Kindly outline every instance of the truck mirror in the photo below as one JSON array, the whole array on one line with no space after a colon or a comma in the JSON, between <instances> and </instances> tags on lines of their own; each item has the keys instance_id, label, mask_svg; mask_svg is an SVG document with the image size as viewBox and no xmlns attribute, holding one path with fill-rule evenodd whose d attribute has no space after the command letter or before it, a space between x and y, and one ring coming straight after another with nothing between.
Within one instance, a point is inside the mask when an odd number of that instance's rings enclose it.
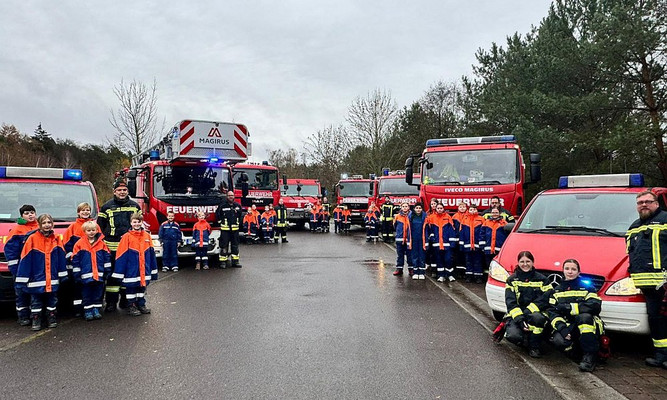
<instances>
[{"instance_id":1,"label":"truck mirror","mask_svg":"<svg viewBox=\"0 0 667 400\"><path fill-rule=\"evenodd\" d=\"M289 185L284 185L283 188L286 192L289 188Z\"/></svg>"},{"instance_id":2,"label":"truck mirror","mask_svg":"<svg viewBox=\"0 0 667 400\"><path fill-rule=\"evenodd\" d=\"M135 169L130 169L127 174L127 178L130 179L136 179L137 175L137 170Z\"/></svg>"},{"instance_id":3,"label":"truck mirror","mask_svg":"<svg viewBox=\"0 0 667 400\"><path fill-rule=\"evenodd\" d=\"M405 181L408 185L412 185L413 183L413 178L414 170L413 172L414 158L410 157L406 159L405 164Z\"/></svg>"},{"instance_id":4,"label":"truck mirror","mask_svg":"<svg viewBox=\"0 0 667 400\"><path fill-rule=\"evenodd\" d=\"M282 176L283 186L284 184L287 188L288 183L287 182L287 176L288 175L284 174Z\"/></svg>"},{"instance_id":5,"label":"truck mirror","mask_svg":"<svg viewBox=\"0 0 667 400\"><path fill-rule=\"evenodd\" d=\"M128 192L131 197L136 197L136 180L131 178L127 181ZM135 172L135 176L136 178L136 174ZM129 173L128 176L129 178Z\"/></svg>"},{"instance_id":6,"label":"truck mirror","mask_svg":"<svg viewBox=\"0 0 667 400\"><path fill-rule=\"evenodd\" d=\"M529 157L531 165L530 166L531 179L531 183L535 183L541 181L541 155L536 153L531 153Z\"/></svg>"},{"instance_id":7,"label":"truck mirror","mask_svg":"<svg viewBox=\"0 0 667 400\"><path fill-rule=\"evenodd\" d=\"M247 180L247 174L246 176L246 180L241 182L241 185L242 197L245 198L248 196L249 190L249 186Z\"/></svg>"},{"instance_id":8,"label":"truck mirror","mask_svg":"<svg viewBox=\"0 0 667 400\"><path fill-rule=\"evenodd\" d=\"M369 195L373 195L374 193L374 183L373 181L369 183Z\"/></svg>"},{"instance_id":9,"label":"truck mirror","mask_svg":"<svg viewBox=\"0 0 667 400\"><path fill-rule=\"evenodd\" d=\"M339 190L343 190L344 189L344 185L343 184L339 184L338 186Z\"/></svg>"},{"instance_id":10,"label":"truck mirror","mask_svg":"<svg viewBox=\"0 0 667 400\"><path fill-rule=\"evenodd\" d=\"M300 195L300 193L302 189L302 185L300 184L298 184L297 187L297 191Z\"/></svg>"}]
</instances>

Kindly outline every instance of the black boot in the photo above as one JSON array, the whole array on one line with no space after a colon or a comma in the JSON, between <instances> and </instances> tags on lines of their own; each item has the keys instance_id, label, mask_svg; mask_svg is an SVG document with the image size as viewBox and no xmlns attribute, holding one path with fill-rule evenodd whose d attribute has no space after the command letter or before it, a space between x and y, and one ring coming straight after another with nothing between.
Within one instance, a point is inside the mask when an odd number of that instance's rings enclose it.
<instances>
[{"instance_id":1,"label":"black boot","mask_svg":"<svg viewBox=\"0 0 667 400\"><path fill-rule=\"evenodd\" d=\"M56 311L50 311L47 316L48 329L49 328L54 328L58 326L56 315Z\"/></svg>"},{"instance_id":2,"label":"black boot","mask_svg":"<svg viewBox=\"0 0 667 400\"><path fill-rule=\"evenodd\" d=\"M149 314L151 313L151 309L147 308L144 304L143 306L137 306L137 308L141 314Z\"/></svg>"},{"instance_id":3,"label":"black boot","mask_svg":"<svg viewBox=\"0 0 667 400\"><path fill-rule=\"evenodd\" d=\"M593 372L595 368L595 354L591 353L585 353L579 365L579 369L584 372Z\"/></svg>"},{"instance_id":4,"label":"black boot","mask_svg":"<svg viewBox=\"0 0 667 400\"><path fill-rule=\"evenodd\" d=\"M42 326L41 325L41 317L40 313L33 313L31 317L32 321L32 325L31 329L34 331L38 331L41 330Z\"/></svg>"},{"instance_id":5,"label":"black boot","mask_svg":"<svg viewBox=\"0 0 667 400\"><path fill-rule=\"evenodd\" d=\"M20 326L27 326L31 325L31 319L28 317L19 317L18 322Z\"/></svg>"},{"instance_id":6,"label":"black boot","mask_svg":"<svg viewBox=\"0 0 667 400\"><path fill-rule=\"evenodd\" d=\"M657 351L654 357L650 357L645 359L645 360L646 365L653 367L663 367L663 363L667 363L667 352L659 351Z\"/></svg>"},{"instance_id":7,"label":"black boot","mask_svg":"<svg viewBox=\"0 0 667 400\"><path fill-rule=\"evenodd\" d=\"M141 315L141 313L137 307L135 303L131 303L127 309L128 310L128 314L132 316L137 316Z\"/></svg>"}]
</instances>

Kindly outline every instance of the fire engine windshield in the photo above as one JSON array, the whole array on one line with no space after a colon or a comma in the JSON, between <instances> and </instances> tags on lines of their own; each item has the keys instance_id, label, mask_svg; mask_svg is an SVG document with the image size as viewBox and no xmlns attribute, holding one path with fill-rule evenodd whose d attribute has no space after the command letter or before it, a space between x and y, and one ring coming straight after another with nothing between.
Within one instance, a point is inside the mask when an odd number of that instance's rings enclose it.
<instances>
[{"instance_id":1,"label":"fire engine windshield","mask_svg":"<svg viewBox=\"0 0 667 400\"><path fill-rule=\"evenodd\" d=\"M240 176L243 171L248 177L248 184L250 189L271 190L278 190L278 174L277 170L257 169L248 169L245 168L234 171L234 181L237 188L241 186Z\"/></svg>"},{"instance_id":2,"label":"fire engine windshield","mask_svg":"<svg viewBox=\"0 0 667 400\"><path fill-rule=\"evenodd\" d=\"M287 190L281 190L283 196L301 196L316 197L320 195L319 190L319 186L314 184L310 185L303 184L299 186L302 188L299 192L298 187L299 185L295 184L290 184Z\"/></svg>"},{"instance_id":3,"label":"fire engine windshield","mask_svg":"<svg viewBox=\"0 0 667 400\"><path fill-rule=\"evenodd\" d=\"M53 183L0 182L0 221L7 222L15 222L19 216L19 208L24 204L34 205L38 215L46 213L51 215L55 221L74 221L77 217L77 206L81 203L86 202L91 205L93 218L97 216L97 206L90 186L84 185L61 184Z\"/></svg>"},{"instance_id":4,"label":"fire engine windshield","mask_svg":"<svg viewBox=\"0 0 667 400\"><path fill-rule=\"evenodd\" d=\"M635 199L636 193L555 193L538 196L522 217L517 231L527 233L549 233L587 235L606 235L613 234L623 236L632 222L637 218Z\"/></svg>"},{"instance_id":5,"label":"fire engine windshield","mask_svg":"<svg viewBox=\"0 0 667 400\"><path fill-rule=\"evenodd\" d=\"M348 181L346 182L339 182L339 195L342 197L369 197L370 185L369 181L365 181L355 182Z\"/></svg>"},{"instance_id":6,"label":"fire engine windshield","mask_svg":"<svg viewBox=\"0 0 667 400\"><path fill-rule=\"evenodd\" d=\"M395 179L379 179L378 190L380 195L419 195L419 187L417 186L408 185L403 177Z\"/></svg>"},{"instance_id":7,"label":"fire engine windshield","mask_svg":"<svg viewBox=\"0 0 667 400\"><path fill-rule=\"evenodd\" d=\"M226 168L203 166L156 166L154 170L154 177L153 188L155 197L209 197L214 196L218 197L224 195L229 189L229 172Z\"/></svg>"},{"instance_id":8,"label":"fire engine windshield","mask_svg":"<svg viewBox=\"0 0 667 400\"><path fill-rule=\"evenodd\" d=\"M427 163L423 163L422 174L422 184L463 185L488 185L509 184L518 182L520 178L517 153L515 149L494 149L492 150L456 151L426 153Z\"/></svg>"}]
</instances>

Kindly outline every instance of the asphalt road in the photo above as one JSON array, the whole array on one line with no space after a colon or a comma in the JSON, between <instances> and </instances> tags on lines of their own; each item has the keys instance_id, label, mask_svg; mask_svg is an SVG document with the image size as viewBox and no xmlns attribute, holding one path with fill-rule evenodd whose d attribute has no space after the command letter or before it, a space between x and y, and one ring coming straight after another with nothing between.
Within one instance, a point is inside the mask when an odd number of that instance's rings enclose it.
<instances>
[{"instance_id":1,"label":"asphalt road","mask_svg":"<svg viewBox=\"0 0 667 400\"><path fill-rule=\"evenodd\" d=\"M102 321L65 320L60 327L34 335L6 317L1 326L7 332L0 339L0 374L3 378L1 398L111 398L340 399L512 399L559 398L554 389L513 352L491 343L488 332L430 280L412 281L407 275L399 278L392 276L395 253L383 244L367 244L361 237L301 232L290 233L288 244L241 246L243 268L201 271L186 268L177 273L161 273L161 279L148 287L148 304L154 312L149 316L131 317L124 314L106 315Z\"/></svg>"}]
</instances>

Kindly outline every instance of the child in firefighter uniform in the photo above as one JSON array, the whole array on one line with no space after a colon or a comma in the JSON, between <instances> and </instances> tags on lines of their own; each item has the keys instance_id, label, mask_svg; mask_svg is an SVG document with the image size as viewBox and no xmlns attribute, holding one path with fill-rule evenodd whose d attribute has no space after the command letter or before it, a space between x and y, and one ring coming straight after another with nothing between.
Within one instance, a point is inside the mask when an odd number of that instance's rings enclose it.
<instances>
[{"instance_id":1,"label":"child in firefighter uniform","mask_svg":"<svg viewBox=\"0 0 667 400\"><path fill-rule=\"evenodd\" d=\"M310 217L309 226L311 232L321 232L322 230L323 212L322 207L318 199L315 204L311 206L310 213Z\"/></svg>"},{"instance_id":2,"label":"child in firefighter uniform","mask_svg":"<svg viewBox=\"0 0 667 400\"><path fill-rule=\"evenodd\" d=\"M427 244L434 248L434 257L437 270L438 282L443 282L447 281L451 282L455 281L453 274L454 269L453 266L451 252L451 247L455 240L455 233L451 217L446 213L443 205L438 203L436 207L436 212L428 217L425 222L424 234Z\"/></svg>"},{"instance_id":3,"label":"child in firefighter uniform","mask_svg":"<svg viewBox=\"0 0 667 400\"><path fill-rule=\"evenodd\" d=\"M90 321L103 318L101 313L103 305L104 285L106 276L111 272L111 254L106 244L102 239L102 235L97 225L94 221L86 221L81 226L82 231L84 232L83 237L76 242L73 248L71 260L74 273L74 277L81 286L83 313L86 321Z\"/></svg>"},{"instance_id":4,"label":"child in firefighter uniform","mask_svg":"<svg viewBox=\"0 0 667 400\"><path fill-rule=\"evenodd\" d=\"M280 198L277 206L274 210L276 214L276 225L275 229L274 238L275 242L281 241L283 243L287 243L287 229L288 225L287 214L287 209L284 205L284 199Z\"/></svg>"},{"instance_id":5,"label":"child in firefighter uniform","mask_svg":"<svg viewBox=\"0 0 667 400\"><path fill-rule=\"evenodd\" d=\"M378 235L379 211L376 206L374 202L371 202L368 208L368 210L364 216L364 222L366 229L366 241L369 242L373 241L377 243Z\"/></svg>"},{"instance_id":6,"label":"child in firefighter uniform","mask_svg":"<svg viewBox=\"0 0 667 400\"><path fill-rule=\"evenodd\" d=\"M396 209L391 200L388 196L386 196L380 210L380 218L381 234L383 242L390 242L394 233L394 216Z\"/></svg>"},{"instance_id":7,"label":"child in firefighter uniform","mask_svg":"<svg viewBox=\"0 0 667 400\"><path fill-rule=\"evenodd\" d=\"M347 205L342 205L341 208L342 208L341 213L341 232L347 234L350 232L351 222L351 212Z\"/></svg>"},{"instance_id":8,"label":"child in firefighter uniform","mask_svg":"<svg viewBox=\"0 0 667 400\"><path fill-rule=\"evenodd\" d=\"M461 267L465 269L466 262L465 261L465 255L461 247L458 243L460 235L461 226L469 216L468 211L468 205L462 202L458 204L457 212L452 215L452 219L454 224L454 228L456 233L457 242L457 246L452 246L452 253L453 263L455 267Z\"/></svg>"},{"instance_id":9,"label":"child in firefighter uniform","mask_svg":"<svg viewBox=\"0 0 667 400\"><path fill-rule=\"evenodd\" d=\"M163 254L162 258L163 266L162 271L166 272L170 270L177 272L179 268L178 265L178 247L182 240L182 233L178 224L179 223L174 222L175 216L174 212L169 211L167 214L167 221L163 222L160 227L158 232L158 236L163 248Z\"/></svg>"},{"instance_id":10,"label":"child in firefighter uniform","mask_svg":"<svg viewBox=\"0 0 667 400\"><path fill-rule=\"evenodd\" d=\"M72 294L72 302L75 311L75 315L82 315L82 288L80 282L75 279L76 272L73 267L72 260L73 250L76 243L85 236L82 226L85 222L91 220L92 209L89 203L84 202L77 205L77 218L67 229L63 236L63 245L66 253L67 267L69 274L68 279L60 288L61 293L65 291ZM96 223L95 225L99 231L99 227Z\"/></svg>"},{"instance_id":11,"label":"child in firefighter uniform","mask_svg":"<svg viewBox=\"0 0 667 400\"><path fill-rule=\"evenodd\" d=\"M395 242L397 255L396 268L393 274L395 276L403 275L403 270L406 257L408 260L408 268L410 277L414 275L414 267L412 264L411 252L412 246L412 236L409 218L410 207L406 202L401 205L400 211L393 220L393 224L395 229Z\"/></svg>"},{"instance_id":12,"label":"child in firefighter uniform","mask_svg":"<svg viewBox=\"0 0 667 400\"><path fill-rule=\"evenodd\" d=\"M412 264L415 269L415 273L412 278L414 280L418 279L425 280L425 268L424 227L426 218L426 214L421 203L417 203L414 207L414 210L409 213L409 218L412 243L412 248L410 253L412 258Z\"/></svg>"},{"instance_id":13,"label":"child in firefighter uniform","mask_svg":"<svg viewBox=\"0 0 667 400\"><path fill-rule=\"evenodd\" d=\"M256 209L256 205L253 204L243 218L243 223L242 221L244 236L244 242L249 243L254 243L258 241L259 213Z\"/></svg>"},{"instance_id":14,"label":"child in firefighter uniform","mask_svg":"<svg viewBox=\"0 0 667 400\"><path fill-rule=\"evenodd\" d=\"M193 247L195 251L195 270L199 270L201 266L205 270L209 269L208 260L208 250L209 238L212 230L210 224L205 220L206 216L204 212L199 211L197 214L198 221L193 225Z\"/></svg>"},{"instance_id":15,"label":"child in firefighter uniform","mask_svg":"<svg viewBox=\"0 0 667 400\"><path fill-rule=\"evenodd\" d=\"M36 219L36 212L34 206L25 204L19 210L19 217L15 226L10 231L6 240L4 250L10 272L14 278L14 287L16 298L16 310L18 317L18 321L21 326L27 326L31 324L30 315L30 293L27 292L24 285L16 285L16 279L18 266L25 241L29 232L39 229L38 223Z\"/></svg>"},{"instance_id":16,"label":"child in firefighter uniform","mask_svg":"<svg viewBox=\"0 0 667 400\"><path fill-rule=\"evenodd\" d=\"M274 236L275 220L276 214L273 208L272 204L268 204L265 211L261 215L261 226L263 239L264 243L269 243L274 242Z\"/></svg>"},{"instance_id":17,"label":"child in firefighter uniform","mask_svg":"<svg viewBox=\"0 0 667 400\"><path fill-rule=\"evenodd\" d=\"M549 311L549 320L554 331L553 336L553 345L559 349L572 354L578 341L578 346L583 354L579 367L580 371L591 372L596 368L597 356L600 346L600 336L604 334L604 325L599 316L602 302L591 283L580 277L580 266L577 260L569 259L563 262L563 268L564 280L548 293Z\"/></svg>"},{"instance_id":18,"label":"child in firefighter uniform","mask_svg":"<svg viewBox=\"0 0 667 400\"><path fill-rule=\"evenodd\" d=\"M465 256L466 264L466 282L483 283L483 260L484 256L483 251L485 244L482 232L482 227L485 221L477 212L477 207L471 204L468 209L468 216L461 225L459 236L459 244Z\"/></svg>"},{"instance_id":19,"label":"child in firefighter uniform","mask_svg":"<svg viewBox=\"0 0 667 400\"><path fill-rule=\"evenodd\" d=\"M483 233L482 235L485 243L484 247L485 259L485 266L488 271L490 263L493 258L500 250L508 235L504 228L507 224L507 222L501 215L499 209L495 208L489 213L489 217L485 221L482 229Z\"/></svg>"},{"instance_id":20,"label":"child in firefighter uniform","mask_svg":"<svg viewBox=\"0 0 667 400\"><path fill-rule=\"evenodd\" d=\"M131 230L123 235L118 246L115 268L111 277L121 282L126 288L129 315L136 316L143 314L148 314L152 311L146 307L145 293L148 285L152 280L156 280L158 274L156 257L150 234L143 229L143 217L141 213L136 213L131 216Z\"/></svg>"},{"instance_id":21,"label":"child in firefighter uniform","mask_svg":"<svg viewBox=\"0 0 667 400\"><path fill-rule=\"evenodd\" d=\"M424 238L426 247L425 252L425 265L427 269L430 269L431 277L437 278L437 268L434 254L435 250L428 242L427 237ZM435 198L430 201L430 208L426 214L426 218L435 213L438 202Z\"/></svg>"},{"instance_id":22,"label":"child in firefighter uniform","mask_svg":"<svg viewBox=\"0 0 667 400\"><path fill-rule=\"evenodd\" d=\"M342 234L341 223L342 209L341 205L336 205L336 206L333 210L334 230L336 234L340 231Z\"/></svg>"},{"instance_id":23,"label":"child in firefighter uniform","mask_svg":"<svg viewBox=\"0 0 667 400\"><path fill-rule=\"evenodd\" d=\"M16 277L16 283L22 286L31 296L30 308L32 323L32 330L36 331L42 329L42 316L43 308L46 308L47 323L49 328L57 327L56 308L58 299L57 294L60 281L67 279L68 274L66 266L65 252L60 237L53 232L53 218L47 214L43 214L38 217L39 230L35 231L28 236L23 247Z\"/></svg>"},{"instance_id":24,"label":"child in firefighter uniform","mask_svg":"<svg viewBox=\"0 0 667 400\"><path fill-rule=\"evenodd\" d=\"M520 346L524 345L528 348L530 357L541 357L540 346L542 333L548 321L545 312L547 304L545 295L551 288L546 277L535 270L534 265L534 256L528 251L521 251L517 258L518 262L513 274L506 280L505 301L508 312L505 336L510 342Z\"/></svg>"}]
</instances>

